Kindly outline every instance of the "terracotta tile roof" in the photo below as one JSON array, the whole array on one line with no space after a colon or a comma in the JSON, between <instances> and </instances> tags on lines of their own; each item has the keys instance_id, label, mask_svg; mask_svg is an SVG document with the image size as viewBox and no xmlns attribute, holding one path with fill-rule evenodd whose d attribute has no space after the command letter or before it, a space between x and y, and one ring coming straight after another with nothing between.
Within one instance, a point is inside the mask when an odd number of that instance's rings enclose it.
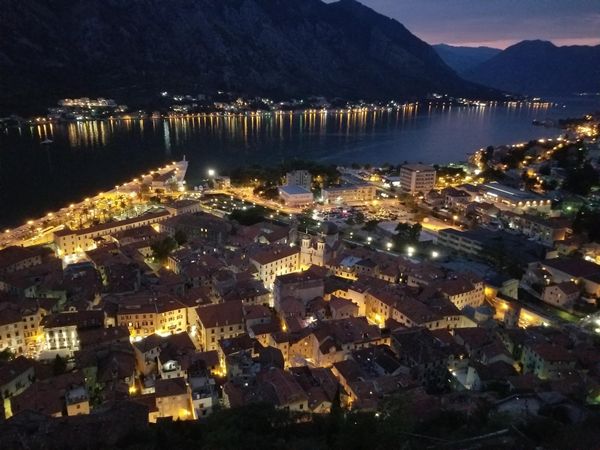
<instances>
[{"instance_id":1,"label":"terracotta tile roof","mask_svg":"<svg viewBox=\"0 0 600 450\"><path fill-rule=\"evenodd\" d=\"M167 293L144 292L146 293L137 293L132 295L121 297L118 302L118 315L152 313L162 313L188 307L174 296Z\"/></svg>"},{"instance_id":2,"label":"terracotta tile roof","mask_svg":"<svg viewBox=\"0 0 600 450\"><path fill-rule=\"evenodd\" d=\"M332 296L331 300L329 301L329 305L333 312L334 311L338 311L346 308L357 309L358 309L358 305L357 305L353 302L350 300L344 299L336 296Z\"/></svg>"},{"instance_id":3,"label":"terracotta tile roof","mask_svg":"<svg viewBox=\"0 0 600 450\"><path fill-rule=\"evenodd\" d=\"M293 247L282 245L276 245L265 248L260 248L255 251L250 255L250 259L255 260L258 264L263 265L271 263L291 256L300 253L300 247Z\"/></svg>"},{"instance_id":4,"label":"terracotta tile roof","mask_svg":"<svg viewBox=\"0 0 600 450\"><path fill-rule=\"evenodd\" d=\"M40 256L39 252L34 251L27 247L14 246L10 246L0 250L0 271L27 259L35 257Z\"/></svg>"},{"instance_id":5,"label":"terracotta tile roof","mask_svg":"<svg viewBox=\"0 0 600 450\"><path fill-rule=\"evenodd\" d=\"M581 291L581 287L574 283L569 281L568 281L557 284L557 286L561 291L567 295L570 295L578 293Z\"/></svg>"},{"instance_id":6,"label":"terracotta tile roof","mask_svg":"<svg viewBox=\"0 0 600 450\"><path fill-rule=\"evenodd\" d=\"M104 327L105 315L104 311L98 310L89 310L87 311L69 312L47 315L42 320L42 326L45 328L55 328L69 326L75 326L82 329L85 328Z\"/></svg>"},{"instance_id":7,"label":"terracotta tile roof","mask_svg":"<svg viewBox=\"0 0 600 450\"><path fill-rule=\"evenodd\" d=\"M29 370L31 368L35 367L35 362L22 356L20 356L0 366L0 387L1 387L15 379L17 377Z\"/></svg>"},{"instance_id":8,"label":"terracotta tile roof","mask_svg":"<svg viewBox=\"0 0 600 450\"><path fill-rule=\"evenodd\" d=\"M130 334L128 328L124 326L117 326L113 327L83 330L79 333L80 346L83 348L90 346L94 346L109 342L118 341L129 341Z\"/></svg>"},{"instance_id":9,"label":"terracotta tile roof","mask_svg":"<svg viewBox=\"0 0 600 450\"><path fill-rule=\"evenodd\" d=\"M155 394L157 398L183 395L187 394L187 385L185 379L180 377L181 378L163 379L156 380L155 387Z\"/></svg>"},{"instance_id":10,"label":"terracotta tile roof","mask_svg":"<svg viewBox=\"0 0 600 450\"><path fill-rule=\"evenodd\" d=\"M270 334L275 333L281 331L281 325L279 321L268 322L270 323L258 324L250 327L251 335L257 336Z\"/></svg>"},{"instance_id":11,"label":"terracotta tile roof","mask_svg":"<svg viewBox=\"0 0 600 450\"><path fill-rule=\"evenodd\" d=\"M572 361L576 361L576 356L563 347L551 344L552 343L537 343L530 346L531 350L538 355L544 360L549 362Z\"/></svg>"},{"instance_id":12,"label":"terracotta tile roof","mask_svg":"<svg viewBox=\"0 0 600 450\"><path fill-rule=\"evenodd\" d=\"M307 395L300 385L290 373L278 368L273 367L258 374L258 379L260 382L269 386L272 388L275 395L276 404L279 406L284 406L301 401L308 400Z\"/></svg>"},{"instance_id":13,"label":"terracotta tile roof","mask_svg":"<svg viewBox=\"0 0 600 450\"><path fill-rule=\"evenodd\" d=\"M198 307L196 310L200 321L205 328L213 328L219 326L237 324L241 324L244 320L242 302L240 301L231 301L226 303L206 305Z\"/></svg>"},{"instance_id":14,"label":"terracotta tile roof","mask_svg":"<svg viewBox=\"0 0 600 450\"><path fill-rule=\"evenodd\" d=\"M248 305L244 307L244 311L246 320L250 320L263 319L271 318L272 316L271 310L267 307L262 305Z\"/></svg>"},{"instance_id":15,"label":"terracotta tile roof","mask_svg":"<svg viewBox=\"0 0 600 450\"><path fill-rule=\"evenodd\" d=\"M577 278L581 277L584 278L592 276L596 276L600 274L600 265L578 258L555 258L542 261L543 265L560 271Z\"/></svg>"}]
</instances>

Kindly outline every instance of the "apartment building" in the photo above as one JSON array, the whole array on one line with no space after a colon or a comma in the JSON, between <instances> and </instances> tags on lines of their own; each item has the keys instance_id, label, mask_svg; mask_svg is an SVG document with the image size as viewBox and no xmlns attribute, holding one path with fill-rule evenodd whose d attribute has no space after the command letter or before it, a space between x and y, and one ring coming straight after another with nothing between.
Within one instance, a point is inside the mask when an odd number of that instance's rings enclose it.
<instances>
[{"instance_id":1,"label":"apartment building","mask_svg":"<svg viewBox=\"0 0 600 450\"><path fill-rule=\"evenodd\" d=\"M400 186L402 191L414 195L419 193L426 194L435 187L436 179L436 170L431 166L420 164L408 164L402 166L400 170Z\"/></svg>"}]
</instances>

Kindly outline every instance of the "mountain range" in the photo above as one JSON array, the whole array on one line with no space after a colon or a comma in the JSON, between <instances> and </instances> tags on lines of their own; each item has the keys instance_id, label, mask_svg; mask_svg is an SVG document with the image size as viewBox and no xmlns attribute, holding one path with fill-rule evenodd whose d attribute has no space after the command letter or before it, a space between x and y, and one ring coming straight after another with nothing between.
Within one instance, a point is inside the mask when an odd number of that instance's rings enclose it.
<instances>
[{"instance_id":1,"label":"mountain range","mask_svg":"<svg viewBox=\"0 0 600 450\"><path fill-rule=\"evenodd\" d=\"M317 95L355 99L415 99L432 92L475 97L496 95L495 91L464 80L446 65L431 46L414 36L400 23L377 13L354 0L343 0L327 4L319 0L76 0L4 0L0 33L0 105L3 112L22 112L55 104L60 97L105 96L139 104L140 99L164 90L196 94L220 90L278 97Z\"/></svg>"},{"instance_id":2,"label":"mountain range","mask_svg":"<svg viewBox=\"0 0 600 450\"><path fill-rule=\"evenodd\" d=\"M455 46L444 44L435 44L433 47L445 63L453 69L459 74L465 73L474 68L487 61L501 52L503 50L483 46L477 47Z\"/></svg>"},{"instance_id":3,"label":"mountain range","mask_svg":"<svg viewBox=\"0 0 600 450\"><path fill-rule=\"evenodd\" d=\"M535 40L520 42L507 48L491 58L470 69L460 72L462 76L472 81L505 91L513 93L536 95L565 95L586 92L600 92L600 46L557 46L548 41Z\"/></svg>"}]
</instances>

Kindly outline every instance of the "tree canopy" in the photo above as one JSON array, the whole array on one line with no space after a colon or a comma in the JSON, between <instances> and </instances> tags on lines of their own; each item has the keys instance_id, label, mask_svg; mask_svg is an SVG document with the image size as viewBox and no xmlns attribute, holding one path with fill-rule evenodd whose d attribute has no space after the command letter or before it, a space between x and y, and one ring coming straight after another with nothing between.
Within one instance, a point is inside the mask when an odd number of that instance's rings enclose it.
<instances>
[{"instance_id":1,"label":"tree canopy","mask_svg":"<svg viewBox=\"0 0 600 450\"><path fill-rule=\"evenodd\" d=\"M162 240L157 241L152 244L151 247L153 254L154 259L158 261L162 262L166 260L173 250L175 250L178 246L177 240L174 238L169 236Z\"/></svg>"}]
</instances>

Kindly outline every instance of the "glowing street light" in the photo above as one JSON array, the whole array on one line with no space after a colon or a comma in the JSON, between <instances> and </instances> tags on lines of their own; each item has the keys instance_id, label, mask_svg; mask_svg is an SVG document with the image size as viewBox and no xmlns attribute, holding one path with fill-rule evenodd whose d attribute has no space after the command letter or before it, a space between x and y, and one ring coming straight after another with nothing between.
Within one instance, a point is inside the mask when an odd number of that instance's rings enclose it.
<instances>
[{"instance_id":1,"label":"glowing street light","mask_svg":"<svg viewBox=\"0 0 600 450\"><path fill-rule=\"evenodd\" d=\"M208 176L210 177L214 177L216 173L214 169L208 169Z\"/></svg>"},{"instance_id":2,"label":"glowing street light","mask_svg":"<svg viewBox=\"0 0 600 450\"><path fill-rule=\"evenodd\" d=\"M431 255L433 259L435 259L439 257L439 252L436 251L432 251L432 254Z\"/></svg>"},{"instance_id":3,"label":"glowing street light","mask_svg":"<svg viewBox=\"0 0 600 450\"><path fill-rule=\"evenodd\" d=\"M390 251L393 246L393 243L392 242L388 242L386 245L388 251Z\"/></svg>"},{"instance_id":4,"label":"glowing street light","mask_svg":"<svg viewBox=\"0 0 600 450\"><path fill-rule=\"evenodd\" d=\"M410 245L407 249L408 256L411 257L412 257L415 251L415 248L411 246Z\"/></svg>"}]
</instances>

